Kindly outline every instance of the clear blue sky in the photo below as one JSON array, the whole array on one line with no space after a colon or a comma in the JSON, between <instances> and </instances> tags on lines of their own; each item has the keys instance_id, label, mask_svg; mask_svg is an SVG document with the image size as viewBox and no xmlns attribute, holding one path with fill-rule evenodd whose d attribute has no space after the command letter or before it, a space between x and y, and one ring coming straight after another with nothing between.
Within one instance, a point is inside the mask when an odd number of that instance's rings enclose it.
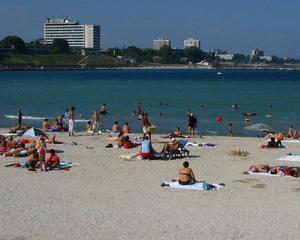
<instances>
[{"instance_id":1,"label":"clear blue sky","mask_svg":"<svg viewBox=\"0 0 300 240\"><path fill-rule=\"evenodd\" d=\"M152 40L159 36L165 36L172 40L172 46L182 48L183 40L189 36L201 39L202 50L208 51L213 48L221 48L233 53L250 53L251 49L257 47L265 50L265 55L275 54L283 57L287 56L300 58L300 0L294 0L164 0L45 0L0 0L0 38L10 35L18 35L27 41L38 38L43 37L43 22L48 17L68 17L84 24L99 24L102 28L102 40L101 44L103 48L135 45L139 47L152 47Z\"/></svg>"}]
</instances>

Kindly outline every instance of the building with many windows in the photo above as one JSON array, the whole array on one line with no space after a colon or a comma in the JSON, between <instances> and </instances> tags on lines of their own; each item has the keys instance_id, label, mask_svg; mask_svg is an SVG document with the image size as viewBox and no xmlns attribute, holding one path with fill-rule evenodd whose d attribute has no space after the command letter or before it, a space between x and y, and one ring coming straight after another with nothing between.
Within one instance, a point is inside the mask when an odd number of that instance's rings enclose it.
<instances>
[{"instance_id":1,"label":"building with many windows","mask_svg":"<svg viewBox=\"0 0 300 240\"><path fill-rule=\"evenodd\" d=\"M189 39L184 40L184 48L192 47L196 47L200 49L200 40L192 38L187 38Z\"/></svg>"},{"instance_id":2,"label":"building with many windows","mask_svg":"<svg viewBox=\"0 0 300 240\"><path fill-rule=\"evenodd\" d=\"M153 49L158 50L162 47L164 46L168 46L171 47L171 41L169 39L162 37L159 38L154 40L153 43Z\"/></svg>"},{"instance_id":3,"label":"building with many windows","mask_svg":"<svg viewBox=\"0 0 300 240\"><path fill-rule=\"evenodd\" d=\"M260 57L264 56L264 51L257 48L253 49L252 49L251 53L251 57L258 56L256 57Z\"/></svg>"},{"instance_id":4,"label":"building with many windows","mask_svg":"<svg viewBox=\"0 0 300 240\"><path fill-rule=\"evenodd\" d=\"M68 19L50 19L48 18L44 24L44 38L45 44L52 44L53 40L59 38L64 39L68 41L70 47L74 50L78 50L85 49L97 52L101 51L100 50L100 25L82 25L75 21L72 21Z\"/></svg>"}]
</instances>

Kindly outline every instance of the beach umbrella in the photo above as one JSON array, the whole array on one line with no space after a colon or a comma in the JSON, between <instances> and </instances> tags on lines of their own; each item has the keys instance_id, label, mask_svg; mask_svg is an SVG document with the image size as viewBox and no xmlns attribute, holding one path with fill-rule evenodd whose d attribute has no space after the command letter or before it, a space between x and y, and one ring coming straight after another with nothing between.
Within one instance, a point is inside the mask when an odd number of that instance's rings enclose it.
<instances>
[{"instance_id":1,"label":"beach umbrella","mask_svg":"<svg viewBox=\"0 0 300 240\"><path fill-rule=\"evenodd\" d=\"M255 124L245 127L245 129L254 131L267 132L274 132L273 128L270 126L266 124L262 123L258 123L256 124Z\"/></svg>"},{"instance_id":2,"label":"beach umbrella","mask_svg":"<svg viewBox=\"0 0 300 240\"><path fill-rule=\"evenodd\" d=\"M30 137L43 136L48 137L47 133L41 129L32 127L33 128L30 128L19 133L18 136Z\"/></svg>"}]
</instances>

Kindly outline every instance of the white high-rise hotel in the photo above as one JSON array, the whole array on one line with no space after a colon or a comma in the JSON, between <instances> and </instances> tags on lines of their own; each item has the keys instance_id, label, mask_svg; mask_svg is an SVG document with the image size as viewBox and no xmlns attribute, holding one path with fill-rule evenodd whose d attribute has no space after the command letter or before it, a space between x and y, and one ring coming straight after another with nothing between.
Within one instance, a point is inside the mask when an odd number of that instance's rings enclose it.
<instances>
[{"instance_id":1,"label":"white high-rise hotel","mask_svg":"<svg viewBox=\"0 0 300 240\"><path fill-rule=\"evenodd\" d=\"M74 49L90 49L96 51L100 51L100 25L82 25L75 21L71 21L67 19L50 19L48 18L44 24L44 36L45 44L52 44L53 40L59 38L64 39L68 41L70 47Z\"/></svg>"},{"instance_id":2,"label":"white high-rise hotel","mask_svg":"<svg viewBox=\"0 0 300 240\"><path fill-rule=\"evenodd\" d=\"M184 48L192 47L196 47L200 49L200 40L192 38L187 38L189 39L184 40Z\"/></svg>"}]
</instances>

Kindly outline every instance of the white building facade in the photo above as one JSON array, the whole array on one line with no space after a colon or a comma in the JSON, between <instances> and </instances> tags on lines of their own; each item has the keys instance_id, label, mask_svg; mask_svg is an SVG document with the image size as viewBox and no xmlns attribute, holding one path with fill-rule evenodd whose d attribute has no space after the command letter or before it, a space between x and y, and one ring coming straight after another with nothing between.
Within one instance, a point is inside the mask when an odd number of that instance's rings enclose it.
<instances>
[{"instance_id":1,"label":"white building facade","mask_svg":"<svg viewBox=\"0 0 300 240\"><path fill-rule=\"evenodd\" d=\"M185 40L184 41L184 48L195 47L199 48L200 50L200 41L199 39L189 38Z\"/></svg>"},{"instance_id":2,"label":"white building facade","mask_svg":"<svg viewBox=\"0 0 300 240\"><path fill-rule=\"evenodd\" d=\"M159 50L161 47L166 46L171 47L171 41L169 39L162 37L159 38L154 40L153 43L153 49L155 50Z\"/></svg>"},{"instance_id":3,"label":"white building facade","mask_svg":"<svg viewBox=\"0 0 300 240\"><path fill-rule=\"evenodd\" d=\"M67 40L70 47L74 49L91 49L95 51L100 51L100 25L82 25L75 21L71 21L67 19L47 19L44 25L44 38L45 44L52 44L54 39L58 39L58 38Z\"/></svg>"}]
</instances>

